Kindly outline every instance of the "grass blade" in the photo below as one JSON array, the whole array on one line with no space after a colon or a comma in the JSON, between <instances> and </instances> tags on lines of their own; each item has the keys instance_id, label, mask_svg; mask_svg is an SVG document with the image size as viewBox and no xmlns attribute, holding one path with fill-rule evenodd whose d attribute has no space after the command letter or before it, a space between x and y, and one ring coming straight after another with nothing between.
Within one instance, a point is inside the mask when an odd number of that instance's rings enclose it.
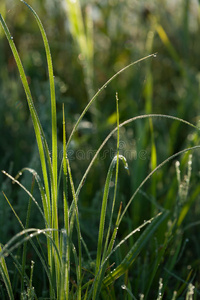
<instances>
[{"instance_id":1,"label":"grass blade","mask_svg":"<svg viewBox=\"0 0 200 300\"><path fill-rule=\"evenodd\" d=\"M48 149L47 144L45 144L46 140L38 117L37 114L33 101L31 93L25 73L24 69L22 64L17 50L12 37L6 24L1 14L0 15L0 21L5 33L14 56L20 75L21 79L26 95L29 108L34 128L39 152L40 156L40 160L43 174L43 176L48 203L48 208L50 211L50 198L49 185L47 171L45 157L43 146L43 142L44 142L46 155L47 155L47 161L50 162L49 152Z\"/></svg>"},{"instance_id":2,"label":"grass blade","mask_svg":"<svg viewBox=\"0 0 200 300\"><path fill-rule=\"evenodd\" d=\"M10 279L7 268L5 260L2 256L0 259L0 273L2 277L4 284L5 284L9 299L12 300L14 300L14 297L11 284ZM1 243L0 245L0 253L2 252Z\"/></svg>"},{"instance_id":3,"label":"grass blade","mask_svg":"<svg viewBox=\"0 0 200 300\"><path fill-rule=\"evenodd\" d=\"M167 212L163 212L165 213L160 214L156 217L155 217L147 228L141 235L137 241L130 250L119 266L113 271L108 274L103 281L104 286L107 286L113 283L114 281L125 273L134 261L135 259L142 250L146 244L152 236L161 223L166 219L169 213Z\"/></svg>"}]
</instances>

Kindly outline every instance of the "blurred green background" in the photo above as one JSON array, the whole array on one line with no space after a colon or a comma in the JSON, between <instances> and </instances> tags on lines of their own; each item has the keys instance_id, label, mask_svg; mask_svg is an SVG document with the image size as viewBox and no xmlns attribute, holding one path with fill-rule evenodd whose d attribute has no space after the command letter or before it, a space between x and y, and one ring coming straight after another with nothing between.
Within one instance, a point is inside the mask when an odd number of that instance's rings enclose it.
<instances>
[{"instance_id":1,"label":"blurred green background","mask_svg":"<svg viewBox=\"0 0 200 300\"><path fill-rule=\"evenodd\" d=\"M88 59L81 51L81 47L72 32L72 26L67 13L67 0L31 0L27 2L35 9L42 21L49 40L54 68L57 100L58 120L58 134L60 142L59 163L62 157L62 103L65 104L67 131L68 137L76 121L91 97L107 80L123 67L136 60L152 53L157 55L130 68L115 79L100 95L84 118L70 146L69 156L76 186L80 181L91 158L109 132L116 126L116 114L115 93L119 95L120 122L139 115L151 113L172 115L186 120L197 125L200 118L200 3L194 0L158 1L114 0L102 0L80 1L85 29L87 19L90 25L90 55ZM130 176L120 168L118 200L126 203L140 183L156 166L169 156L187 147L199 144L198 132L188 126L175 121L156 118L151 121L145 119L134 122L120 130L120 153L126 157L129 165ZM35 169L39 172L40 168L33 128L21 82L15 62L2 28L0 28L0 130L1 134L0 153L0 168L15 176L20 169L27 166ZM16 0L0 0L0 10L12 34L25 69L38 113L45 133L50 142L51 126L49 87L46 59L42 39L35 20L24 4ZM174 159L157 172L147 183L130 208L122 231L127 232L138 225L157 211L159 206L173 210L175 208L178 188ZM101 198L106 175L110 162L116 152L116 137L114 136L107 144L91 171L81 192L80 210L82 214L83 231L87 238L96 239ZM197 151L193 153L191 185L188 197L192 207L187 219L195 221L199 220L200 207L199 203L200 155ZM27 196L0 173L0 185L22 218L26 216ZM0 195L0 222L1 242L5 243L13 234L19 231L11 211L2 195ZM196 256L196 267L199 262L199 247L194 239L187 250L187 257ZM180 157L182 174L186 173L188 154ZM31 176L22 177L22 183L30 190ZM35 214L31 224L37 227L40 222ZM91 230L91 221L95 224Z\"/></svg>"}]
</instances>

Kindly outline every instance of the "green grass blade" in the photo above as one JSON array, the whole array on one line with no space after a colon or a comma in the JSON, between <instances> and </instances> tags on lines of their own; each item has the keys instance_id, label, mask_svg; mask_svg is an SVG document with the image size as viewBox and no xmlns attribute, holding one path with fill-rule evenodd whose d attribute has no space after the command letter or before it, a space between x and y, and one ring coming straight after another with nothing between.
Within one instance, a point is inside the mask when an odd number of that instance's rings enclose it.
<instances>
[{"instance_id":1,"label":"green grass blade","mask_svg":"<svg viewBox=\"0 0 200 300\"><path fill-rule=\"evenodd\" d=\"M112 178L114 167L116 166L118 159L120 159L124 162L126 163L126 162L125 158L121 155L116 155L113 159L110 165L107 176L105 184L103 197L102 204L100 219L99 230L98 242L97 247L96 266L95 272L95 276L101 276L101 271L99 275L99 270L101 262L102 253L103 243L104 232L105 220L107 210L108 194L109 196L110 183ZM97 291L96 285L95 284L94 289L93 298L95 299ZM104 253L106 253L107 247L107 241L106 244L104 246ZM98 280L97 279L96 284L98 284Z\"/></svg>"},{"instance_id":2,"label":"green grass blade","mask_svg":"<svg viewBox=\"0 0 200 300\"><path fill-rule=\"evenodd\" d=\"M50 158L48 149L43 131L33 102L31 93L25 73L17 50L12 37L6 24L1 14L0 15L0 21L5 33L14 56L20 75L21 79L26 95L29 108L34 128L39 152L40 156L40 160L43 174L43 176L48 203L48 208L50 212L50 195L48 179L46 164L44 151L43 146L43 141L45 148L45 152L47 156L47 161L51 166L50 162Z\"/></svg>"},{"instance_id":3,"label":"green grass blade","mask_svg":"<svg viewBox=\"0 0 200 300\"><path fill-rule=\"evenodd\" d=\"M116 279L123 275L129 268L132 264L138 255L143 249L146 244L150 239L156 230L163 221L165 221L168 215L168 212L163 212L165 213L160 214L152 220L152 221L146 229L141 235L125 257L119 266L113 271L108 274L103 281L103 286L108 286L113 283Z\"/></svg>"},{"instance_id":4,"label":"green grass blade","mask_svg":"<svg viewBox=\"0 0 200 300\"><path fill-rule=\"evenodd\" d=\"M14 297L11 284L9 275L6 264L5 260L2 256L0 259L0 273L2 277L4 283L8 294L8 296L10 300L14 300ZM0 243L0 254L2 250Z\"/></svg>"},{"instance_id":5,"label":"green grass blade","mask_svg":"<svg viewBox=\"0 0 200 300\"><path fill-rule=\"evenodd\" d=\"M57 165L57 126L56 107L55 86L54 80L53 69L51 54L49 45L45 31L40 19L37 14L30 5L28 5L24 0L20 0L29 8L36 19L39 28L42 36L46 53L48 67L49 79L50 83L51 103L51 108L52 130L52 157L53 181L51 185L51 186L53 190L53 207L52 209L54 221L53 226L54 228L58 229L57 208L57 172L58 174Z\"/></svg>"},{"instance_id":6,"label":"green grass blade","mask_svg":"<svg viewBox=\"0 0 200 300\"><path fill-rule=\"evenodd\" d=\"M70 242L69 219L69 211L67 199L68 192L67 189L67 161L66 142L66 135L65 122L64 103L63 105L63 192L64 212L64 220L65 230L63 234L64 234L66 245L63 255L65 255L65 263L64 278L64 282L63 282L66 299L67 300L69 299L69 288L70 268L70 249L71 251Z\"/></svg>"},{"instance_id":7,"label":"green grass blade","mask_svg":"<svg viewBox=\"0 0 200 300\"><path fill-rule=\"evenodd\" d=\"M82 239L80 227L78 210L77 201L74 185L72 177L71 170L68 158L67 159L67 164L69 177L71 188L73 198L74 208L73 212L72 213L70 225L70 237L71 237L73 229L74 221L74 214L76 217L77 237L78 241L78 252L79 250L78 259L77 272L77 276L78 294L77 299L81 300L81 278L82 260L82 252L81 241ZM71 241L71 238L70 239Z\"/></svg>"},{"instance_id":8,"label":"green grass blade","mask_svg":"<svg viewBox=\"0 0 200 300\"><path fill-rule=\"evenodd\" d=\"M24 278L25 274L26 261L27 251L27 243L24 243L23 247L22 260L22 278ZM27 229L29 225L30 216L31 212L31 202L32 204L31 199L32 201L31 197L29 197L28 210L27 208L26 221L25 228ZM31 189L31 193L33 196L33 191L35 182L35 178L34 175L32 179ZM21 284L21 294L24 290L24 282L22 279Z\"/></svg>"},{"instance_id":9,"label":"green grass blade","mask_svg":"<svg viewBox=\"0 0 200 300\"><path fill-rule=\"evenodd\" d=\"M117 191L118 176L119 166L119 138L120 140L119 131L119 103L118 105L119 99L118 100L118 95L116 92L116 105L117 123L117 158L116 165L115 182L114 194L113 198L112 207L110 217L110 221L109 223L107 235L104 248L104 252L102 258L103 261L104 259L107 251L107 247L110 235L111 228L113 220L113 216L116 199Z\"/></svg>"}]
</instances>

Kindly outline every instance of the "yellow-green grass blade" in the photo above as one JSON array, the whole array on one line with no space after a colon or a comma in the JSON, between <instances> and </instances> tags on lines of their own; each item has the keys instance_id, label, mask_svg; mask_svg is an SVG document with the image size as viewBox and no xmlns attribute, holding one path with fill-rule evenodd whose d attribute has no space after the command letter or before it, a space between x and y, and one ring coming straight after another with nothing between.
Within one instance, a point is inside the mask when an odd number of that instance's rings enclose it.
<instances>
[{"instance_id":1,"label":"yellow-green grass blade","mask_svg":"<svg viewBox=\"0 0 200 300\"><path fill-rule=\"evenodd\" d=\"M90 11L90 7L88 5L85 14L85 20L83 20L83 15L81 9L81 5L79 0L75 1L66 0L67 4L67 13L69 21L71 33L73 38L77 45L78 53L81 53L81 58L83 69L85 80L87 91L89 98L91 99L93 92L93 57L94 53L93 40L93 21L91 17Z\"/></svg>"},{"instance_id":2,"label":"yellow-green grass blade","mask_svg":"<svg viewBox=\"0 0 200 300\"><path fill-rule=\"evenodd\" d=\"M52 209L51 213L52 213L51 227L57 229L58 229L58 220L57 197L57 175L58 171L57 166L57 125L56 108L55 85L54 81L53 68L50 49L46 34L40 19L37 14L30 5L29 5L23 0L21 0L31 11L36 19L38 25L42 36L46 54L48 67L49 79L50 83L51 105L52 132L52 168L49 164L51 182L52 202ZM59 292L59 283L60 279L59 278L60 274L59 265L57 258L55 260L55 266L57 282L58 294ZM58 248L59 248L59 235L57 230L53 233L55 236L55 241ZM50 258L50 251L49 253L49 260ZM49 158L49 152L48 156Z\"/></svg>"},{"instance_id":3,"label":"yellow-green grass blade","mask_svg":"<svg viewBox=\"0 0 200 300\"><path fill-rule=\"evenodd\" d=\"M34 9L23 0L20 0L29 8L36 19L39 28L42 36L46 54L48 67L49 79L50 84L51 104L51 108L52 130L52 164L53 176L51 184L52 191L53 195L52 200L52 209L53 225L52 223L53 228L59 229L58 228L57 206L57 172L58 174L57 165L57 126L56 107L55 86L54 80L53 69L51 54L49 45L47 37L43 26L40 19ZM57 238L58 240L58 235Z\"/></svg>"},{"instance_id":4,"label":"yellow-green grass blade","mask_svg":"<svg viewBox=\"0 0 200 300\"><path fill-rule=\"evenodd\" d=\"M14 297L12 288L9 275L7 268L7 266L4 258L2 256L0 259L0 273L2 277L4 283L8 294L8 296L10 300L14 300ZM0 245L0 253L2 252L1 243Z\"/></svg>"}]
</instances>

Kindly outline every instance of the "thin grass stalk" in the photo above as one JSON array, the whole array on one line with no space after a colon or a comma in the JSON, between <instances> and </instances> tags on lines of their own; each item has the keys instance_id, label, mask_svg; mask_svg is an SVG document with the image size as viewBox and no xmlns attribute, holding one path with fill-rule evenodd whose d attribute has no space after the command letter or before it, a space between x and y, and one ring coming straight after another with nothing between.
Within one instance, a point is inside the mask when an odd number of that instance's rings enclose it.
<instances>
[{"instance_id":1,"label":"thin grass stalk","mask_svg":"<svg viewBox=\"0 0 200 300\"><path fill-rule=\"evenodd\" d=\"M102 258L102 260L104 260L106 252L107 252L107 248L108 242L110 235L111 228L113 220L113 216L116 199L117 191L118 176L119 166L119 137L120 139L119 132L119 106L118 101L119 103L118 94L117 92L116 95L116 105L117 123L117 153L116 158L117 156L116 163L115 181L114 188L114 193L110 218L107 235L104 248L104 252Z\"/></svg>"},{"instance_id":2,"label":"thin grass stalk","mask_svg":"<svg viewBox=\"0 0 200 300\"><path fill-rule=\"evenodd\" d=\"M152 108L153 88L153 74L151 68L151 62L149 59L146 64L146 81L144 93L145 97L145 110L147 114L151 113L152 112ZM153 170L157 165L157 154L154 135L154 131L153 122L151 118L149 120L149 126L151 137L151 159L150 157L151 163L151 170ZM148 53L152 52L155 33L155 28L152 29L148 32L146 44L146 49L147 53ZM151 192L152 196L156 199L156 177L152 177L151 188ZM151 207L151 215L152 217L155 213L154 209L155 209L153 205Z\"/></svg>"},{"instance_id":3,"label":"thin grass stalk","mask_svg":"<svg viewBox=\"0 0 200 300\"><path fill-rule=\"evenodd\" d=\"M63 106L63 192L64 212L64 224L66 232L66 243L67 243L66 247L66 251L65 255L66 261L64 272L64 288L66 300L70 299L69 298L69 287L70 269L70 248L71 250L70 243L70 238L69 219L69 213L68 202L67 195L68 197L67 184L67 161L66 142L66 137L65 120L64 103Z\"/></svg>"},{"instance_id":4,"label":"thin grass stalk","mask_svg":"<svg viewBox=\"0 0 200 300\"><path fill-rule=\"evenodd\" d=\"M67 144L66 148L68 149L69 145L76 130L78 126L85 114L88 110L97 97L107 86L109 84L119 75L126 70L132 66L147 59L151 57L155 57L155 54L151 54L138 60L126 66L113 75L96 93L87 105L78 119L75 125L74 126L69 138Z\"/></svg>"},{"instance_id":5,"label":"thin grass stalk","mask_svg":"<svg viewBox=\"0 0 200 300\"><path fill-rule=\"evenodd\" d=\"M73 198L73 202L75 205L75 207L71 217L72 221L70 224L70 241L71 239L72 232L73 230L73 224L74 214L76 217L76 226L77 230L78 246L78 259L77 272L77 276L78 294L77 299L80 300L81 300L81 279L82 261L82 253L81 240L82 240L80 228L78 211L77 200L74 185L72 177L71 170L68 158L65 160L67 161L67 165L70 183Z\"/></svg>"},{"instance_id":6,"label":"thin grass stalk","mask_svg":"<svg viewBox=\"0 0 200 300\"><path fill-rule=\"evenodd\" d=\"M113 199L111 212L110 217L109 225L108 227L108 231L106 237L104 249L102 257L102 262L103 262L106 256L106 253L108 256L108 248L107 250L110 235L112 223L113 221L113 216L115 204L117 192L118 170L119 172L119 106L118 101L119 103L118 95L116 92L116 105L117 123L117 156L116 165L115 182L115 186ZM102 273L104 273L104 271L106 270L102 270ZM104 269L107 267L105 265ZM115 233L117 232L114 229Z\"/></svg>"},{"instance_id":7,"label":"thin grass stalk","mask_svg":"<svg viewBox=\"0 0 200 300\"><path fill-rule=\"evenodd\" d=\"M116 155L113 159L111 163L108 171L104 189L101 211L99 228L99 232L97 248L96 262L95 273L95 277L101 278L101 272L99 272L102 258L103 260L102 253L102 248L104 249L103 252L105 254L107 249L108 239L110 234L109 232L105 243L103 247L104 228L105 226L105 221L107 209L108 198L110 186L110 183L112 178L113 170L115 166L117 163L117 159L122 159L122 160L126 159L121 155ZM95 300L97 293L97 292L100 286L100 284L99 280L96 280L96 284L94 286L93 297ZM117 172L117 177L118 175L118 170Z\"/></svg>"},{"instance_id":8,"label":"thin grass stalk","mask_svg":"<svg viewBox=\"0 0 200 300\"><path fill-rule=\"evenodd\" d=\"M25 272L26 263L27 247L27 243L24 243L23 247L22 260L22 278L24 278ZM27 212L25 228L26 229L28 228L29 224L31 210L31 206L32 200L30 196L29 199ZM35 178L34 175L32 179L31 189L31 193L33 196L33 191L35 182ZM22 280L21 283L21 292L25 291L24 290L24 280Z\"/></svg>"},{"instance_id":9,"label":"thin grass stalk","mask_svg":"<svg viewBox=\"0 0 200 300\"><path fill-rule=\"evenodd\" d=\"M36 200L30 192L17 180L9 174L7 172L3 171L1 172L4 174L11 179L12 179L13 182L17 184L26 192L36 205L44 220L45 225L47 226L49 224L47 224L45 216L41 208ZM21 223L19 224L22 224L20 219L17 220Z\"/></svg>"}]
</instances>

